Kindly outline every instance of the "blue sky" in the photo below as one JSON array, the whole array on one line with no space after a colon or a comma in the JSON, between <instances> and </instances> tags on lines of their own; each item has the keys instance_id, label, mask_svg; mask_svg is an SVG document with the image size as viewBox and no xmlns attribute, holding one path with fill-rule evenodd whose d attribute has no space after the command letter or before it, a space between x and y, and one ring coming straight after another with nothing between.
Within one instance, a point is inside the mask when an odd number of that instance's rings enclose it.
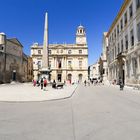
<instances>
[{"instance_id":1,"label":"blue sky","mask_svg":"<svg viewBox=\"0 0 140 140\"><path fill-rule=\"evenodd\" d=\"M43 41L43 37L44 25L45 12L48 12L49 16L49 43L56 43L54 42L61 43L65 42L68 43L75 43L75 38L76 30L77 26L81 23L86 29L89 51L89 65L95 63L99 57L101 53L102 49L102 33L108 30L117 14L124 0L67 0L0 0L0 32L6 33L7 37L10 38L14 37L18 38L21 43L23 44L24 48L24 52L30 56L30 47L32 43L37 42L42 45Z\"/></svg>"}]
</instances>

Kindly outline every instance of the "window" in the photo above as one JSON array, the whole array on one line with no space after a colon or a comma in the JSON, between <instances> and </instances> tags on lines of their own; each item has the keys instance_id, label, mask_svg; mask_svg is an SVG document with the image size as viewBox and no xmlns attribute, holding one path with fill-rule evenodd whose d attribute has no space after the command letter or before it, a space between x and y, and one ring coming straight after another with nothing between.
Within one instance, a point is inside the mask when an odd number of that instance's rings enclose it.
<instances>
[{"instance_id":1,"label":"window","mask_svg":"<svg viewBox=\"0 0 140 140\"><path fill-rule=\"evenodd\" d=\"M137 71L138 66L136 58L134 58L132 59L133 71L134 76L135 75Z\"/></svg>"},{"instance_id":2,"label":"window","mask_svg":"<svg viewBox=\"0 0 140 140\"><path fill-rule=\"evenodd\" d=\"M113 36L114 34L112 32L112 43L114 38Z\"/></svg>"},{"instance_id":3,"label":"window","mask_svg":"<svg viewBox=\"0 0 140 140\"><path fill-rule=\"evenodd\" d=\"M38 54L41 54L41 50L38 50Z\"/></svg>"},{"instance_id":4,"label":"window","mask_svg":"<svg viewBox=\"0 0 140 140\"><path fill-rule=\"evenodd\" d=\"M50 56L52 52L51 51L50 49L48 52Z\"/></svg>"},{"instance_id":5,"label":"window","mask_svg":"<svg viewBox=\"0 0 140 140\"><path fill-rule=\"evenodd\" d=\"M120 47L118 42L118 55L120 52Z\"/></svg>"},{"instance_id":6,"label":"window","mask_svg":"<svg viewBox=\"0 0 140 140\"><path fill-rule=\"evenodd\" d=\"M117 25L117 35L119 35L119 25Z\"/></svg>"},{"instance_id":7,"label":"window","mask_svg":"<svg viewBox=\"0 0 140 140\"><path fill-rule=\"evenodd\" d=\"M136 8L138 9L140 6L140 0L136 0Z\"/></svg>"},{"instance_id":8,"label":"window","mask_svg":"<svg viewBox=\"0 0 140 140\"><path fill-rule=\"evenodd\" d=\"M125 24L126 26L127 22L127 11L124 16Z\"/></svg>"},{"instance_id":9,"label":"window","mask_svg":"<svg viewBox=\"0 0 140 140\"><path fill-rule=\"evenodd\" d=\"M61 61L62 60L58 58L57 62L58 60L58 68L61 68L62 66Z\"/></svg>"},{"instance_id":10,"label":"window","mask_svg":"<svg viewBox=\"0 0 140 140\"><path fill-rule=\"evenodd\" d=\"M133 10L132 3L129 8L129 13L130 19L133 15Z\"/></svg>"},{"instance_id":11,"label":"window","mask_svg":"<svg viewBox=\"0 0 140 140\"><path fill-rule=\"evenodd\" d=\"M41 67L41 61L38 61L37 64L38 65L38 69L42 68Z\"/></svg>"},{"instance_id":12,"label":"window","mask_svg":"<svg viewBox=\"0 0 140 140\"><path fill-rule=\"evenodd\" d=\"M128 35L126 35L125 38L125 49L128 50Z\"/></svg>"},{"instance_id":13,"label":"window","mask_svg":"<svg viewBox=\"0 0 140 140\"><path fill-rule=\"evenodd\" d=\"M121 52L125 51L124 50L123 44L123 40L121 40Z\"/></svg>"},{"instance_id":14,"label":"window","mask_svg":"<svg viewBox=\"0 0 140 140\"><path fill-rule=\"evenodd\" d=\"M72 63L72 61L68 61L68 66L71 67Z\"/></svg>"},{"instance_id":15,"label":"window","mask_svg":"<svg viewBox=\"0 0 140 140\"><path fill-rule=\"evenodd\" d=\"M130 35L131 39L130 37L131 42L131 46L134 46L134 35L133 28L130 33Z\"/></svg>"},{"instance_id":16,"label":"window","mask_svg":"<svg viewBox=\"0 0 140 140\"><path fill-rule=\"evenodd\" d=\"M63 50L61 48L61 53L63 53Z\"/></svg>"},{"instance_id":17,"label":"window","mask_svg":"<svg viewBox=\"0 0 140 140\"><path fill-rule=\"evenodd\" d=\"M116 40L116 28L114 31L114 36Z\"/></svg>"},{"instance_id":18,"label":"window","mask_svg":"<svg viewBox=\"0 0 140 140\"><path fill-rule=\"evenodd\" d=\"M79 66L81 69L82 65L82 61L79 61Z\"/></svg>"},{"instance_id":19,"label":"window","mask_svg":"<svg viewBox=\"0 0 140 140\"><path fill-rule=\"evenodd\" d=\"M123 28L123 20L122 18L120 22L121 27L121 31Z\"/></svg>"},{"instance_id":20,"label":"window","mask_svg":"<svg viewBox=\"0 0 140 140\"><path fill-rule=\"evenodd\" d=\"M116 57L116 45L115 48L114 53L115 59Z\"/></svg>"},{"instance_id":21,"label":"window","mask_svg":"<svg viewBox=\"0 0 140 140\"><path fill-rule=\"evenodd\" d=\"M3 51L4 49L3 45L0 45L0 51Z\"/></svg>"},{"instance_id":22,"label":"window","mask_svg":"<svg viewBox=\"0 0 140 140\"><path fill-rule=\"evenodd\" d=\"M70 50L68 50L68 54L71 54L73 52Z\"/></svg>"},{"instance_id":23,"label":"window","mask_svg":"<svg viewBox=\"0 0 140 140\"><path fill-rule=\"evenodd\" d=\"M140 42L140 23L138 23L137 26L137 34L138 42Z\"/></svg>"},{"instance_id":24,"label":"window","mask_svg":"<svg viewBox=\"0 0 140 140\"><path fill-rule=\"evenodd\" d=\"M82 54L82 50L79 50L79 54Z\"/></svg>"}]
</instances>

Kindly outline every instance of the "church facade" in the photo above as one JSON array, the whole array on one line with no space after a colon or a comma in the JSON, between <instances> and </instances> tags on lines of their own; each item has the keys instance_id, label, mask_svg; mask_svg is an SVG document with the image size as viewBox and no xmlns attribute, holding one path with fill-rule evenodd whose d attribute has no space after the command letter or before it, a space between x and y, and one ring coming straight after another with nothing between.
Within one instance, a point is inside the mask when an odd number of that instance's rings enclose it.
<instances>
[{"instance_id":1,"label":"church facade","mask_svg":"<svg viewBox=\"0 0 140 140\"><path fill-rule=\"evenodd\" d=\"M74 44L49 44L48 46L49 64L49 68L51 71L49 78L50 82L51 81L55 80L61 82L67 81L71 83L74 82L83 82L83 81L88 79L88 51L86 35L85 29L83 26L79 26L77 29L76 36L76 43ZM33 69L34 79L36 79L36 80L40 78L40 70L42 67L43 48L43 44L41 47L38 43L34 43L31 47L31 56L33 60Z\"/></svg>"},{"instance_id":2,"label":"church facade","mask_svg":"<svg viewBox=\"0 0 140 140\"><path fill-rule=\"evenodd\" d=\"M32 81L32 59L23 52L23 46L17 38L7 38L7 37L4 33L0 33L0 84L5 83L9 83L13 81L18 82L23 82Z\"/></svg>"}]
</instances>

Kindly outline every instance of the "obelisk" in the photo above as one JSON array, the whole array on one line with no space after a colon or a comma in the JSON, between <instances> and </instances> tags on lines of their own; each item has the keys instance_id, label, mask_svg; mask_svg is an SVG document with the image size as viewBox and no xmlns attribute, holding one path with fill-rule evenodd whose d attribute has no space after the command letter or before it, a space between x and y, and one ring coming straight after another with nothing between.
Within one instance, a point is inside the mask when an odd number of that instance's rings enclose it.
<instances>
[{"instance_id":1,"label":"obelisk","mask_svg":"<svg viewBox=\"0 0 140 140\"><path fill-rule=\"evenodd\" d=\"M42 65L42 67L40 71L41 75L41 78L47 78L45 79L49 80L49 75L51 71L50 70L48 66L49 61L48 50L48 44L49 46L48 39L48 13L46 13L45 17L45 21L44 34L43 49Z\"/></svg>"},{"instance_id":2,"label":"obelisk","mask_svg":"<svg viewBox=\"0 0 140 140\"><path fill-rule=\"evenodd\" d=\"M45 17L45 21L44 34L43 48L43 54L42 67L44 69L48 69L48 13L46 13Z\"/></svg>"}]
</instances>

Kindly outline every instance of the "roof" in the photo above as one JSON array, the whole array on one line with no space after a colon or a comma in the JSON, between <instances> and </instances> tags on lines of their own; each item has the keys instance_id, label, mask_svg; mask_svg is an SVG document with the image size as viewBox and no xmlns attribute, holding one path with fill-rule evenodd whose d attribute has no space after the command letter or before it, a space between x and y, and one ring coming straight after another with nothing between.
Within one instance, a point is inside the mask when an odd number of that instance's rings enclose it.
<instances>
[{"instance_id":1,"label":"roof","mask_svg":"<svg viewBox=\"0 0 140 140\"><path fill-rule=\"evenodd\" d=\"M23 47L23 46L17 38L9 38L11 39L6 39L9 41L22 47Z\"/></svg>"},{"instance_id":2,"label":"roof","mask_svg":"<svg viewBox=\"0 0 140 140\"><path fill-rule=\"evenodd\" d=\"M79 26L77 27L79 28L85 28L81 25Z\"/></svg>"}]
</instances>

